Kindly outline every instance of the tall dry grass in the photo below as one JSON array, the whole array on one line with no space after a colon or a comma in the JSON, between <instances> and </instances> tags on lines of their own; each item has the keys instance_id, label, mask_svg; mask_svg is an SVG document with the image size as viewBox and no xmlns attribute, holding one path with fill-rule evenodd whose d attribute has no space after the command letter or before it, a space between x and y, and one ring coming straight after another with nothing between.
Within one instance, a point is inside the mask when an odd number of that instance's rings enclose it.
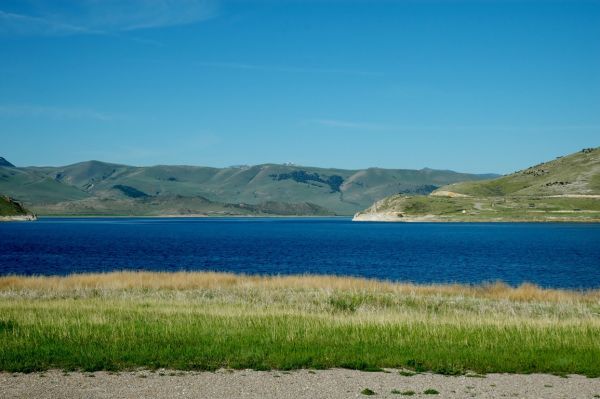
<instances>
[{"instance_id":1,"label":"tall dry grass","mask_svg":"<svg viewBox=\"0 0 600 399\"><path fill-rule=\"evenodd\" d=\"M478 285L446 284L423 284L401 283L362 278L319 275L270 276L240 275L228 273L202 272L140 272L124 271L119 272L84 274L76 274L65 276L0 276L0 290L32 290L60 292L95 289L100 290L187 290L210 289L218 290L229 289L251 289L328 290L356 292L386 293L419 296L454 296L528 302L532 301L551 302L600 302L600 289L581 291L542 288L533 284L525 283L516 288L501 282L486 283Z\"/></svg>"}]
</instances>

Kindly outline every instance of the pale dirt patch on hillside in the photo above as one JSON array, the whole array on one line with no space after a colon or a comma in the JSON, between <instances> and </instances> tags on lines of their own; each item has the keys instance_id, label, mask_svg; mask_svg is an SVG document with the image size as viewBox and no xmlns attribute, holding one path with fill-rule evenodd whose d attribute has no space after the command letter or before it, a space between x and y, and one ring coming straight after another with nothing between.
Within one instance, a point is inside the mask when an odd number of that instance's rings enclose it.
<instances>
[{"instance_id":1,"label":"pale dirt patch on hillside","mask_svg":"<svg viewBox=\"0 0 600 399\"><path fill-rule=\"evenodd\" d=\"M459 197L471 197L468 195L445 190L436 190L430 194L430 196L443 197L448 197L452 198Z\"/></svg>"},{"instance_id":2,"label":"pale dirt patch on hillside","mask_svg":"<svg viewBox=\"0 0 600 399\"><path fill-rule=\"evenodd\" d=\"M0 373L0 397L5 398L174 398L325 398L329 399L344 398L363 398L368 396L360 393L367 388L375 392L377 398L395 398L410 397L399 393L413 391L412 397L439 398L563 398L594 398L600 396L600 379L577 376L562 377L538 374L525 375L495 374L474 377L419 374L412 376L401 376L396 369L385 372L365 372L341 369L315 371L303 370L286 372L282 371L220 370L216 372L183 372L167 370L122 372L113 374L105 372L83 373L79 372L67 373L56 370L43 373L20 374ZM428 389L436 390L439 394L423 394Z\"/></svg>"}]
</instances>

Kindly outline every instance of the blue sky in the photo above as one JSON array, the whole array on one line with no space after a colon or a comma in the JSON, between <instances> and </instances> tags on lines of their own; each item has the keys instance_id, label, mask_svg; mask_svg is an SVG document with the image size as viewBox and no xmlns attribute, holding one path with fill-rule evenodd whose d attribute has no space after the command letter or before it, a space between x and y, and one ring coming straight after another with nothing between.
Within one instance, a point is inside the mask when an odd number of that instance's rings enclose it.
<instances>
[{"instance_id":1,"label":"blue sky","mask_svg":"<svg viewBox=\"0 0 600 399\"><path fill-rule=\"evenodd\" d=\"M359 168L374 166L393 168L435 168L474 172L506 173L586 147L600 145L600 1L474 1L333 1L256 1L180 0L80 1L1 0L0 9L0 155L18 165L60 165L91 159L139 165L184 164L217 166L285 162L326 167Z\"/></svg>"}]
</instances>

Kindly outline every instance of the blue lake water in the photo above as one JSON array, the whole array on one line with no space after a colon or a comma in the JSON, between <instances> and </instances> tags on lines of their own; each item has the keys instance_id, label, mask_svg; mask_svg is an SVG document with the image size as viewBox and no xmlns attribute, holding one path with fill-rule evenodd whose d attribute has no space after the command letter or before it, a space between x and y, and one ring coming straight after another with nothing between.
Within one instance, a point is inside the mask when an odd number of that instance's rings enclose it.
<instances>
[{"instance_id":1,"label":"blue lake water","mask_svg":"<svg viewBox=\"0 0 600 399\"><path fill-rule=\"evenodd\" d=\"M475 283L500 280L514 285L529 281L545 287L581 288L600 288L600 224L450 224L354 223L345 218L299 219L276 218L203 219L144 219L134 218L70 219L48 218L31 223L0 223L0 274L30 274L60 275L83 272L100 272L125 269L170 271L179 270L206 270L253 274L332 274L417 282L450 282Z\"/></svg>"}]
</instances>

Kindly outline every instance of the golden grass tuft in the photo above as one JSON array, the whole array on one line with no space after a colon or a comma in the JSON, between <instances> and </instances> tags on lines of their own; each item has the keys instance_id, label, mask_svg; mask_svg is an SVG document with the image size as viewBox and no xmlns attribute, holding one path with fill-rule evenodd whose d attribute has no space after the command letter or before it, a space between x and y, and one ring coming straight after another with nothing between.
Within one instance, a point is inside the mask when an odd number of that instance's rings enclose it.
<instances>
[{"instance_id":1,"label":"golden grass tuft","mask_svg":"<svg viewBox=\"0 0 600 399\"><path fill-rule=\"evenodd\" d=\"M501 282L487 283L479 285L444 284L424 284L400 283L362 278L321 275L265 276L209 272L160 272L122 271L105 273L76 274L65 276L8 276L0 277L0 291L28 290L61 292L93 289L100 290L168 290L229 289L234 288L272 290L276 289L366 292L419 296L436 296L467 297L527 302L600 302L600 289L581 291L542 288L528 283L513 287Z\"/></svg>"}]
</instances>

